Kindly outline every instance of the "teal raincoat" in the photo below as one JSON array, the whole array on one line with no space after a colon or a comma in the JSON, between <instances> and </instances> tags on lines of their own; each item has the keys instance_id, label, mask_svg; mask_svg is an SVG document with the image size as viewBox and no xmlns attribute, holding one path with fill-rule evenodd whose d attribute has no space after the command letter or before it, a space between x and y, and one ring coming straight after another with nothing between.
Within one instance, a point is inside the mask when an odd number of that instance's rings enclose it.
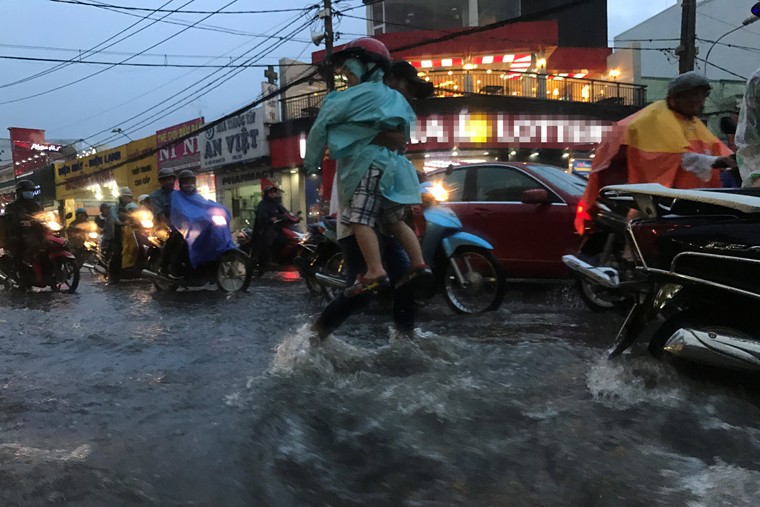
<instances>
[{"instance_id":1,"label":"teal raincoat","mask_svg":"<svg viewBox=\"0 0 760 507\"><path fill-rule=\"evenodd\" d=\"M403 96L383 83L383 72L378 70L371 77L369 81L339 92L333 92L325 98L320 112L308 136L304 164L307 173L316 173L321 163L324 146L328 147L331 158L338 161L338 179L341 202L348 203L366 171L373 165L383 171L380 184L382 195L388 200L401 204L415 204L420 202L419 181L414 166L403 155L371 142L381 131L396 130L404 131L409 138L410 126L415 120L415 114Z\"/></svg>"}]
</instances>

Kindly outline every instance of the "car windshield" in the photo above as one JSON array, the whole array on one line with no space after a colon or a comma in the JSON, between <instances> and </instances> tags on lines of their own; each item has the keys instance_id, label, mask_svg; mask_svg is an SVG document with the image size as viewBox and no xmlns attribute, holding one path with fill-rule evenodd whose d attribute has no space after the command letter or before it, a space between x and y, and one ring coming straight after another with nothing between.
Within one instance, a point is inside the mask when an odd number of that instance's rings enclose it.
<instances>
[{"instance_id":1,"label":"car windshield","mask_svg":"<svg viewBox=\"0 0 760 507\"><path fill-rule=\"evenodd\" d=\"M528 167L549 183L570 195L581 196L585 189L587 182L586 180L578 176L564 172L560 167L545 165L528 165Z\"/></svg>"}]
</instances>

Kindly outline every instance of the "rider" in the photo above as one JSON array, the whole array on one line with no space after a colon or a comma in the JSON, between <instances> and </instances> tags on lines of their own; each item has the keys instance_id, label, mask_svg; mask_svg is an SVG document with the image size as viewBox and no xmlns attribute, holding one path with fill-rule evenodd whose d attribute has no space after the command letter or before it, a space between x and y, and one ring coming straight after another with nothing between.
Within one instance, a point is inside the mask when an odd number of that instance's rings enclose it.
<instances>
[{"instance_id":1,"label":"rider","mask_svg":"<svg viewBox=\"0 0 760 507\"><path fill-rule=\"evenodd\" d=\"M79 250L83 248L87 239L87 235L90 231L89 222L89 217L85 208L77 208L75 212L75 218L69 225L67 228L67 237L74 250Z\"/></svg>"},{"instance_id":2,"label":"rider","mask_svg":"<svg viewBox=\"0 0 760 507\"><path fill-rule=\"evenodd\" d=\"M282 236L281 228L277 226L276 222L282 219L284 215L288 215L289 211L281 204L280 195L280 190L276 185L269 183L264 186L262 199L257 207L253 233L253 243L258 250L258 260L260 269L266 270L269 264L271 254L280 243Z\"/></svg>"},{"instance_id":3,"label":"rider","mask_svg":"<svg viewBox=\"0 0 760 507\"><path fill-rule=\"evenodd\" d=\"M14 259L18 273L22 273L24 262L36 252L36 248L41 240L38 234L33 233L32 222L33 215L42 211L42 207L33 199L38 188L31 180L20 180L16 186L16 199L5 207L5 222L7 246Z\"/></svg>"},{"instance_id":4,"label":"rider","mask_svg":"<svg viewBox=\"0 0 760 507\"><path fill-rule=\"evenodd\" d=\"M109 264L109 284L116 284L120 283L122 262L122 252L123 244L122 239L124 226L128 224L131 219L130 212L127 207L132 201L133 194L130 188L126 187L122 187L119 191L118 205L111 208L111 216L114 226L114 233L112 241L111 256Z\"/></svg>"},{"instance_id":5,"label":"rider","mask_svg":"<svg viewBox=\"0 0 760 507\"><path fill-rule=\"evenodd\" d=\"M138 201L137 201L139 209L148 211L153 212L150 195L146 194L142 194L138 197Z\"/></svg>"},{"instance_id":6,"label":"rider","mask_svg":"<svg viewBox=\"0 0 760 507\"><path fill-rule=\"evenodd\" d=\"M158 181L161 187L153 191L149 196L155 222L168 225L170 221L171 209L171 197L174 190L176 178L174 171L169 168L162 168L158 174Z\"/></svg>"},{"instance_id":7,"label":"rider","mask_svg":"<svg viewBox=\"0 0 760 507\"><path fill-rule=\"evenodd\" d=\"M755 187L760 186L760 69L748 79L745 94L742 102L736 134L737 156L741 173L742 187Z\"/></svg>"},{"instance_id":8,"label":"rider","mask_svg":"<svg viewBox=\"0 0 760 507\"><path fill-rule=\"evenodd\" d=\"M178 230L179 224L171 223L172 231L164 246L163 255L161 259L161 270L166 273L171 278L178 279L182 278L181 264L188 254L187 249L187 244L183 235ZM196 181L196 177L193 171L189 170L183 170L178 175L180 190L185 196L191 196L197 193ZM171 196L172 190L169 189L168 178L165 173L162 184L162 188L153 193L161 192L161 199L169 194L169 200L168 205L169 215L165 215L169 221L171 218ZM166 213L167 207L164 202L161 202L159 207L156 207L156 200L154 199L154 209L160 210L159 213ZM171 189L173 189L174 181L174 174L172 171L171 176Z\"/></svg>"},{"instance_id":9,"label":"rider","mask_svg":"<svg viewBox=\"0 0 760 507\"><path fill-rule=\"evenodd\" d=\"M676 77L668 85L667 99L656 102L617 123L596 149L593 167L586 190L579 206L579 217L593 205L602 187L613 184L628 183L658 183L666 187L686 189L691 188L721 187L718 169L736 167L736 161L728 155L732 153L716 136L711 133L699 118L711 89L710 81L698 72L690 71ZM582 230L582 224L576 222L576 227Z\"/></svg>"}]
</instances>

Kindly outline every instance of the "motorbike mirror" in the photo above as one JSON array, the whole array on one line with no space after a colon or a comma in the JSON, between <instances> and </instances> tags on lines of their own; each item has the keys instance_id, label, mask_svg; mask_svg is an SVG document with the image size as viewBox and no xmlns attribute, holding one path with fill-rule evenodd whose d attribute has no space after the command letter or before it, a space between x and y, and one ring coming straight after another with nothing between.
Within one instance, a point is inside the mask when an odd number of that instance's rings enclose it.
<instances>
[{"instance_id":1,"label":"motorbike mirror","mask_svg":"<svg viewBox=\"0 0 760 507\"><path fill-rule=\"evenodd\" d=\"M304 213L300 210L295 213L300 216L301 215Z\"/></svg>"},{"instance_id":2,"label":"motorbike mirror","mask_svg":"<svg viewBox=\"0 0 760 507\"><path fill-rule=\"evenodd\" d=\"M530 189L523 192L521 202L525 204L548 204L550 201L548 192L544 189Z\"/></svg>"},{"instance_id":3,"label":"motorbike mirror","mask_svg":"<svg viewBox=\"0 0 760 507\"><path fill-rule=\"evenodd\" d=\"M65 219L67 219L67 220L72 218L73 216L71 212L68 212L67 214L66 212Z\"/></svg>"}]
</instances>

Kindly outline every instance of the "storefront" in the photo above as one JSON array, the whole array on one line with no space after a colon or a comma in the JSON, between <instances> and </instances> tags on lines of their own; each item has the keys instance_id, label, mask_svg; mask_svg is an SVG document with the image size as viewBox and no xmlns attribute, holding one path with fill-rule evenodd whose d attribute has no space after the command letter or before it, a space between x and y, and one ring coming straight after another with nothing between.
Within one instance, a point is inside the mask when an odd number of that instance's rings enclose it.
<instances>
[{"instance_id":1,"label":"storefront","mask_svg":"<svg viewBox=\"0 0 760 507\"><path fill-rule=\"evenodd\" d=\"M266 139L266 132L268 128L264 123L263 107L250 109L235 117L227 119L199 136L201 168L199 179L199 190L204 177L214 182L214 198L230 210L233 217L232 229L253 223L256 207L261 198L261 183L264 178L281 183L271 169L269 162L269 145Z\"/></svg>"},{"instance_id":2,"label":"storefront","mask_svg":"<svg viewBox=\"0 0 760 507\"><path fill-rule=\"evenodd\" d=\"M201 173L201 149L199 143L199 136L193 136L172 144L171 141L178 139L198 130L204 123L204 119L200 117L156 132L156 141L159 148L157 155L158 170L171 169L176 175L183 170L190 170L196 173L196 183L198 192L206 199L217 200L217 193L215 176L212 172L206 173Z\"/></svg>"},{"instance_id":3,"label":"storefront","mask_svg":"<svg viewBox=\"0 0 760 507\"><path fill-rule=\"evenodd\" d=\"M63 204L63 213L74 213L77 208L83 207L91 214L98 215L100 202L116 202L121 187L130 187L135 199L141 194L148 194L158 187L157 176L156 139L155 135L122 146L70 161L54 164L55 193L56 199Z\"/></svg>"}]
</instances>

